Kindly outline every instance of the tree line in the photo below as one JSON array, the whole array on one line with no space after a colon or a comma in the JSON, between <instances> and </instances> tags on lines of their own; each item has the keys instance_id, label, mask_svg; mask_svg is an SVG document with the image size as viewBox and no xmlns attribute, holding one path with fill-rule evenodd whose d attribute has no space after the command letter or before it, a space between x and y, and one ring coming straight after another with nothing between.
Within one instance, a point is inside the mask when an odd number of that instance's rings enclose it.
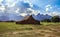
<instances>
[{"instance_id":1,"label":"tree line","mask_svg":"<svg viewBox=\"0 0 60 37\"><path fill-rule=\"evenodd\" d=\"M58 16L54 16L50 19L45 19L41 21L43 22L60 22L60 17Z\"/></svg>"}]
</instances>

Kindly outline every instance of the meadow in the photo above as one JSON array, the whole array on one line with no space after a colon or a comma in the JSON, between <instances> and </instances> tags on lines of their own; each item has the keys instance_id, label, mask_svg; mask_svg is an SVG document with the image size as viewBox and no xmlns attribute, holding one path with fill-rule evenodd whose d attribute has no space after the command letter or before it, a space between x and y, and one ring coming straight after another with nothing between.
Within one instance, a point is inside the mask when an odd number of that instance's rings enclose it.
<instances>
[{"instance_id":1,"label":"meadow","mask_svg":"<svg viewBox=\"0 0 60 37\"><path fill-rule=\"evenodd\" d=\"M14 22L0 22L0 37L60 37L60 22L58 23L46 22L41 22L41 26L39 23L39 25L35 24L36 25L32 24L17 24Z\"/></svg>"}]
</instances>

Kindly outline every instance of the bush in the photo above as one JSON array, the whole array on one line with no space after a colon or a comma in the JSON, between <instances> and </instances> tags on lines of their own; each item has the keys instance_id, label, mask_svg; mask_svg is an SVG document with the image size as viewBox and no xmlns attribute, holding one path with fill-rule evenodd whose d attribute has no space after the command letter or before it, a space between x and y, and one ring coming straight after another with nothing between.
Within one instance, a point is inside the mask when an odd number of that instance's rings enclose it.
<instances>
[{"instance_id":1,"label":"bush","mask_svg":"<svg viewBox=\"0 0 60 37\"><path fill-rule=\"evenodd\" d=\"M53 22L60 22L60 20L59 16L53 16L51 20Z\"/></svg>"}]
</instances>

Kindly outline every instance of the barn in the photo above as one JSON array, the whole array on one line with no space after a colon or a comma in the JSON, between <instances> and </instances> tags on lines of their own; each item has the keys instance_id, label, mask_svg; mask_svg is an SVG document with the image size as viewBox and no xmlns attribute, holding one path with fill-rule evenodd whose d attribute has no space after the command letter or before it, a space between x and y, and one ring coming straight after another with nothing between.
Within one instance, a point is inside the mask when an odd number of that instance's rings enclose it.
<instances>
[{"instance_id":1,"label":"barn","mask_svg":"<svg viewBox=\"0 0 60 37\"><path fill-rule=\"evenodd\" d=\"M32 16L31 14L30 16L26 16L23 20L19 21L16 21L16 24L40 24L40 21L35 20Z\"/></svg>"}]
</instances>

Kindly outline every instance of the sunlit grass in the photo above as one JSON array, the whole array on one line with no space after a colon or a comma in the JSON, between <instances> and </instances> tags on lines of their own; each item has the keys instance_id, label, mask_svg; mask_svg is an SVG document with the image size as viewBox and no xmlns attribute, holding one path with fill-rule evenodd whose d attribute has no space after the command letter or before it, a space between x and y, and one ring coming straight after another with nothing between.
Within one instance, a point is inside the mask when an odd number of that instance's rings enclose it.
<instances>
[{"instance_id":1,"label":"sunlit grass","mask_svg":"<svg viewBox=\"0 0 60 37\"><path fill-rule=\"evenodd\" d=\"M41 22L42 25L60 25L60 22Z\"/></svg>"},{"instance_id":2,"label":"sunlit grass","mask_svg":"<svg viewBox=\"0 0 60 37\"><path fill-rule=\"evenodd\" d=\"M0 22L0 32L10 31L17 30L29 30L38 29L42 29L38 27L45 25L43 26L50 25L60 25L60 23L56 23L48 22L50 23L45 22L41 22L41 25L28 24L23 24L25 25L21 24L17 24L14 22Z\"/></svg>"},{"instance_id":3,"label":"sunlit grass","mask_svg":"<svg viewBox=\"0 0 60 37\"><path fill-rule=\"evenodd\" d=\"M51 33L54 37L54 35L58 36L56 35L60 36L60 32L59 31L60 27L60 23L47 22L41 22L40 21L41 25L33 24L17 24L14 22L0 22L0 37L35 37L44 36L48 34L51 36ZM57 33L57 31L58 31L58 32ZM15 34L16 34L16 35L15 36Z\"/></svg>"},{"instance_id":4,"label":"sunlit grass","mask_svg":"<svg viewBox=\"0 0 60 37\"><path fill-rule=\"evenodd\" d=\"M17 24L14 22L0 22L0 33L1 31L5 31L16 30L30 30L35 27L35 25L29 24L28 25L24 24L25 25L21 24Z\"/></svg>"}]
</instances>

